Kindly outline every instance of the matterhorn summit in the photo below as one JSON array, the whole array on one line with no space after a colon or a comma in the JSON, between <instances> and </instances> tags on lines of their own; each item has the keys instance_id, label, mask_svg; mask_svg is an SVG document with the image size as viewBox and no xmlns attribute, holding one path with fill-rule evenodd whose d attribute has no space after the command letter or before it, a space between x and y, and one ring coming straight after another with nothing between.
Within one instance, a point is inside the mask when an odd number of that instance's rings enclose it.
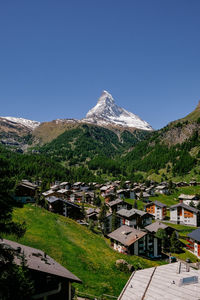
<instances>
[{"instance_id":1,"label":"matterhorn summit","mask_svg":"<svg viewBox=\"0 0 200 300\"><path fill-rule=\"evenodd\" d=\"M82 121L99 125L119 125L119 126L135 128L143 130L148 130L150 131L154 129L145 121L144 121L136 115L116 105L114 100L111 94L104 90L96 105L90 110L88 112L86 116Z\"/></svg>"}]
</instances>

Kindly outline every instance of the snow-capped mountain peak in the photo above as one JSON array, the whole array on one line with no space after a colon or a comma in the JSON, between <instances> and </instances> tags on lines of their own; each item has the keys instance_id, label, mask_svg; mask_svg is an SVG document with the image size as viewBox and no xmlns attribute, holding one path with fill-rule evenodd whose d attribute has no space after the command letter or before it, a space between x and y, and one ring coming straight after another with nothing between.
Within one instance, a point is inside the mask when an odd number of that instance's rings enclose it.
<instances>
[{"instance_id":1,"label":"snow-capped mountain peak","mask_svg":"<svg viewBox=\"0 0 200 300\"><path fill-rule=\"evenodd\" d=\"M2 117L0 118L5 119L14 123L20 124L26 127L31 130L33 130L40 125L40 122L26 119L22 118L10 117Z\"/></svg>"},{"instance_id":2,"label":"snow-capped mountain peak","mask_svg":"<svg viewBox=\"0 0 200 300\"><path fill-rule=\"evenodd\" d=\"M105 90L104 89L100 98L98 100L99 103L107 102L110 103L114 103L114 99L113 99L112 95Z\"/></svg>"},{"instance_id":3,"label":"snow-capped mountain peak","mask_svg":"<svg viewBox=\"0 0 200 300\"><path fill-rule=\"evenodd\" d=\"M125 127L130 127L145 130L153 130L153 128L145 121L144 121L136 115L116 105L114 100L111 94L104 90L97 103L95 107L88 111L86 118L82 120L90 123L94 123L100 125L110 125L108 124L119 125Z\"/></svg>"}]
</instances>

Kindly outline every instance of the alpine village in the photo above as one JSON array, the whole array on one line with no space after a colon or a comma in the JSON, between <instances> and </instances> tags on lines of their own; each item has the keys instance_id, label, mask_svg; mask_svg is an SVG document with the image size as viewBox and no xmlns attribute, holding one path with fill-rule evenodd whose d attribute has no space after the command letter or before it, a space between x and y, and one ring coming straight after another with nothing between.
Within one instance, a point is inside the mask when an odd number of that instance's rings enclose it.
<instances>
[{"instance_id":1,"label":"alpine village","mask_svg":"<svg viewBox=\"0 0 200 300\"><path fill-rule=\"evenodd\" d=\"M13 117L0 117L0 230L1 234L0 247L0 299L100 299L136 300L143 299L176 299L195 300L200 299L200 103L185 117L170 123L160 130L154 130L149 124L130 112L116 105L112 96L108 91L103 91L97 103L82 120L70 119L59 119L44 123Z\"/></svg>"}]
</instances>

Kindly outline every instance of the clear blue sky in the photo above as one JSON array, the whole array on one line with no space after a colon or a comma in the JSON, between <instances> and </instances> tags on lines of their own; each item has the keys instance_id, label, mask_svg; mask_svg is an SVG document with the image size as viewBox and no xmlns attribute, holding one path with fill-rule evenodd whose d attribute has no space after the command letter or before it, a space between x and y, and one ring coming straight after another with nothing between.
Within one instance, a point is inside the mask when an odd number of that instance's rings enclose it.
<instances>
[{"instance_id":1,"label":"clear blue sky","mask_svg":"<svg viewBox=\"0 0 200 300\"><path fill-rule=\"evenodd\" d=\"M83 118L89 109L94 106L102 90L106 89L112 94L118 105L138 115L152 125L155 129L163 127L169 122L184 116L193 110L196 106L200 97L200 0L44 0L8 0L0 2L0 115L21 117L41 121L48 121L58 118Z\"/></svg>"}]
</instances>

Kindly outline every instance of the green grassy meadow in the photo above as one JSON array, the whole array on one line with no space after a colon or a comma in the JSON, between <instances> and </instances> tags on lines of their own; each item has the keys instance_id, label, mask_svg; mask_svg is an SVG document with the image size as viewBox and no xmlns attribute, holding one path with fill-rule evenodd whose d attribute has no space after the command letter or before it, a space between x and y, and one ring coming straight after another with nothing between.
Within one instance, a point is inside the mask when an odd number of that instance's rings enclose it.
<instances>
[{"instance_id":1,"label":"green grassy meadow","mask_svg":"<svg viewBox=\"0 0 200 300\"><path fill-rule=\"evenodd\" d=\"M83 281L83 285L75 284L76 289L80 291L99 296L105 293L114 296L118 296L131 274L119 271L115 266L115 260L122 258L126 260L137 268L147 268L164 263L152 261L134 256L128 256L118 253L110 248L108 240L91 232L88 228L82 226L72 220L56 214L54 214L33 205L28 204L21 208L16 208L13 213L13 220L20 222L26 221L27 226L27 230L23 238L17 239L13 236L4 236L5 238L17 241L23 244L43 250L49 255L77 276Z\"/></svg>"}]
</instances>

